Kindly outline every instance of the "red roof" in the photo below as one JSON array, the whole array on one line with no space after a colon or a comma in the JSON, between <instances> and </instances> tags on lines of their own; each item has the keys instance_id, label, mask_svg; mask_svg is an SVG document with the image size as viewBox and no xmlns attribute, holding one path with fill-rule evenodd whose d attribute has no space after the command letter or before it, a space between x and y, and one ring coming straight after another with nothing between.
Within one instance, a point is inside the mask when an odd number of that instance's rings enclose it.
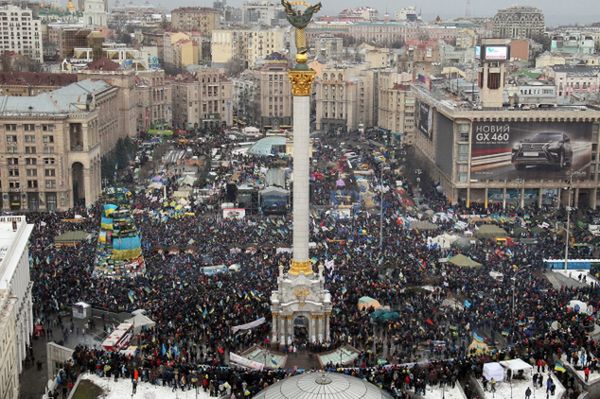
<instances>
[{"instance_id":1,"label":"red roof","mask_svg":"<svg viewBox=\"0 0 600 399\"><path fill-rule=\"evenodd\" d=\"M30 72L0 72L0 85L41 86L53 86L60 87L77 82L77 74L62 73Z\"/></svg>"},{"instance_id":2,"label":"red roof","mask_svg":"<svg viewBox=\"0 0 600 399\"><path fill-rule=\"evenodd\" d=\"M116 71L120 69L120 65L116 63L105 57L102 57L88 64L87 67L88 70L107 71Z\"/></svg>"}]
</instances>

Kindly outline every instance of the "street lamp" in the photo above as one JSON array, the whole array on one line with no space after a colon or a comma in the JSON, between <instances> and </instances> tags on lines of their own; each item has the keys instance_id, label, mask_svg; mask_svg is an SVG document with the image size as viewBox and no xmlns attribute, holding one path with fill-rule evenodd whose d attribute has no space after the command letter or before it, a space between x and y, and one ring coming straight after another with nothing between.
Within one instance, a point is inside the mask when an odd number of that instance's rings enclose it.
<instances>
[{"instance_id":1,"label":"street lamp","mask_svg":"<svg viewBox=\"0 0 600 399\"><path fill-rule=\"evenodd\" d=\"M570 229L570 213L572 209L571 206L571 194L572 184L572 173L569 179L569 185L564 189L568 191L568 195L566 208L567 216L565 231L565 239L564 260L564 270L568 270L569 243Z\"/></svg>"}]
</instances>

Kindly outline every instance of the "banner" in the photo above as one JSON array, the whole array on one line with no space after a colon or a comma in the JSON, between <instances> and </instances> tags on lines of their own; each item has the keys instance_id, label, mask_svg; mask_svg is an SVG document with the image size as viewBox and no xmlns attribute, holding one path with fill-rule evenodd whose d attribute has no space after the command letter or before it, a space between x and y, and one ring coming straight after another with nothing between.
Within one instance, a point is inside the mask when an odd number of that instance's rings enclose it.
<instances>
[{"instance_id":1,"label":"banner","mask_svg":"<svg viewBox=\"0 0 600 399\"><path fill-rule=\"evenodd\" d=\"M244 219L245 215L245 209L243 208L225 208L227 209L223 209L223 218L226 219Z\"/></svg>"},{"instance_id":2,"label":"banner","mask_svg":"<svg viewBox=\"0 0 600 399\"><path fill-rule=\"evenodd\" d=\"M417 103L418 121L417 119L418 126L418 130L430 140L432 140L433 114L429 105L425 103L419 102Z\"/></svg>"},{"instance_id":3,"label":"banner","mask_svg":"<svg viewBox=\"0 0 600 399\"><path fill-rule=\"evenodd\" d=\"M263 370L265 364L254 361L251 360L238 355L232 352L230 352L230 362L240 366L243 367L255 370L259 370L259 371Z\"/></svg>"},{"instance_id":4,"label":"banner","mask_svg":"<svg viewBox=\"0 0 600 399\"><path fill-rule=\"evenodd\" d=\"M472 128L471 167L471 180L531 179L540 180L568 180L571 176L575 179L585 179L589 177L592 151L592 123L579 122L474 122Z\"/></svg>"},{"instance_id":5,"label":"banner","mask_svg":"<svg viewBox=\"0 0 600 399\"><path fill-rule=\"evenodd\" d=\"M265 323L266 321L264 317L262 317L256 320L245 324L234 326L232 328L232 332L234 335L237 331L242 330L246 330L254 328L261 325Z\"/></svg>"}]
</instances>

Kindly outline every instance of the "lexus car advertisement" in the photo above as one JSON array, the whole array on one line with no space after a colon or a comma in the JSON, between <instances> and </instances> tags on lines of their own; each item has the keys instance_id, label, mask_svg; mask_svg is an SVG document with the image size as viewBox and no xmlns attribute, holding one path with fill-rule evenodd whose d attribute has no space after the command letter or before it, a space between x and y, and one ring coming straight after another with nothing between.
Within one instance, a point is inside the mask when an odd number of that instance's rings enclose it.
<instances>
[{"instance_id":1,"label":"lexus car advertisement","mask_svg":"<svg viewBox=\"0 0 600 399\"><path fill-rule=\"evenodd\" d=\"M591 149L592 125L588 123L549 122L545 123L513 122L473 122L471 161L471 180L533 179L562 179L566 178L583 179L588 177L591 159Z\"/></svg>"}]
</instances>

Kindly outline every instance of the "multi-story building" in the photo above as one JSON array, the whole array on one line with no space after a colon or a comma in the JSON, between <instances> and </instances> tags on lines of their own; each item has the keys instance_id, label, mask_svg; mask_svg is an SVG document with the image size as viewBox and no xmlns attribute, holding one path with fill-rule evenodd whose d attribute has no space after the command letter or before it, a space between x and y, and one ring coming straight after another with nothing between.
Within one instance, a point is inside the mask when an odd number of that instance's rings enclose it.
<instances>
[{"instance_id":1,"label":"multi-story building","mask_svg":"<svg viewBox=\"0 0 600 399\"><path fill-rule=\"evenodd\" d=\"M29 243L29 238L33 228L33 224L27 224L25 216L2 216L0 220L0 291L5 291L14 299L15 325L15 338L12 342L15 348L15 366L17 373L21 373L23 362L27 356L27 350L33 330L32 287L33 283L30 279L30 264L28 247Z\"/></svg>"},{"instance_id":2,"label":"multi-story building","mask_svg":"<svg viewBox=\"0 0 600 399\"><path fill-rule=\"evenodd\" d=\"M85 26L91 28L102 28L107 26L108 16L106 4L105 0L84 0L84 4L83 21Z\"/></svg>"},{"instance_id":3,"label":"multi-story building","mask_svg":"<svg viewBox=\"0 0 600 399\"><path fill-rule=\"evenodd\" d=\"M100 175L100 157L112 149L118 138L122 137L124 132L118 125L118 89L103 81L83 80L53 91L30 97L0 96L0 154L0 168L4 171L0 177L2 192L2 209L7 210L66 210L77 204L91 205L97 200L101 192Z\"/></svg>"},{"instance_id":4,"label":"multi-story building","mask_svg":"<svg viewBox=\"0 0 600 399\"><path fill-rule=\"evenodd\" d=\"M171 23L174 30L181 31L195 31L199 32L203 35L210 36L213 30L220 28L220 19L221 15L219 11L212 8L200 7L181 7L171 11Z\"/></svg>"},{"instance_id":5,"label":"multi-story building","mask_svg":"<svg viewBox=\"0 0 600 399\"><path fill-rule=\"evenodd\" d=\"M600 109L586 106L521 107L503 103L506 68L503 61L483 62L479 70L480 101L474 102L467 98L460 98L440 87L430 90L423 86L413 85L416 102L414 145L418 157L415 162L432 177L452 202L465 201L468 207L472 202L505 207L523 207L528 205L596 207L599 199L600 171L598 148L600 141Z\"/></svg>"},{"instance_id":6,"label":"multi-story building","mask_svg":"<svg viewBox=\"0 0 600 399\"><path fill-rule=\"evenodd\" d=\"M520 107L530 107L553 106L558 103L557 89L554 84L537 80L533 80L529 82L505 86L504 103Z\"/></svg>"},{"instance_id":7,"label":"multi-story building","mask_svg":"<svg viewBox=\"0 0 600 399\"><path fill-rule=\"evenodd\" d=\"M257 119L262 129L290 128L292 124L292 103L291 88L288 73L288 64L287 60L268 60L258 71L258 108L261 115Z\"/></svg>"},{"instance_id":8,"label":"multi-story building","mask_svg":"<svg viewBox=\"0 0 600 399\"><path fill-rule=\"evenodd\" d=\"M34 96L38 94L54 90L77 81L76 75L64 73L50 73L18 72L0 72L0 95L9 96Z\"/></svg>"},{"instance_id":9,"label":"multi-story building","mask_svg":"<svg viewBox=\"0 0 600 399\"><path fill-rule=\"evenodd\" d=\"M163 44L162 48L163 56L163 61L166 65L178 68L183 68L192 65L198 64L200 53L201 45L189 34L181 32L165 32L163 38Z\"/></svg>"},{"instance_id":10,"label":"multi-story building","mask_svg":"<svg viewBox=\"0 0 600 399\"><path fill-rule=\"evenodd\" d=\"M371 7L365 6L360 7L347 9L342 10L339 15L340 19L344 19L358 20L371 21L376 20L378 15L378 11Z\"/></svg>"},{"instance_id":11,"label":"multi-story building","mask_svg":"<svg viewBox=\"0 0 600 399\"><path fill-rule=\"evenodd\" d=\"M175 127L184 129L195 128L204 128L224 126L231 126L233 121L233 88L232 84L225 75L223 69L201 67L194 70L193 74L178 75L172 83L173 117L173 123Z\"/></svg>"},{"instance_id":12,"label":"multi-story building","mask_svg":"<svg viewBox=\"0 0 600 399\"><path fill-rule=\"evenodd\" d=\"M243 3L241 8L242 20L242 24L252 26L252 25L273 27L271 26L281 25L282 21L286 18L280 3L267 0L256 0L254 1L247 1Z\"/></svg>"},{"instance_id":13,"label":"multi-story building","mask_svg":"<svg viewBox=\"0 0 600 399\"><path fill-rule=\"evenodd\" d=\"M12 297L6 289L0 289L0 374L2 376L2 384L0 384L0 397L10 399L18 399L20 390L19 383L19 374L17 370L16 349L16 321L15 308L16 298Z\"/></svg>"},{"instance_id":14,"label":"multi-story building","mask_svg":"<svg viewBox=\"0 0 600 399\"><path fill-rule=\"evenodd\" d=\"M551 53L574 54L582 55L587 54L595 54L595 41L593 36L578 32L572 32L570 33L560 34L552 36L551 43Z\"/></svg>"},{"instance_id":15,"label":"multi-story building","mask_svg":"<svg viewBox=\"0 0 600 399\"><path fill-rule=\"evenodd\" d=\"M89 64L86 69L81 70L76 73L80 81L89 79L103 81L114 87L118 88L117 93L116 109L112 110L113 114L109 116L101 115L101 118L106 118L113 123L113 119L117 117L114 129L118 130L118 135L125 137L134 137L137 133L137 117L138 111L137 102L135 98L135 71L131 69L122 69L119 64L113 62L105 58L101 58ZM118 137L115 137L113 141L108 142L102 141L102 147L103 153L111 149Z\"/></svg>"},{"instance_id":16,"label":"multi-story building","mask_svg":"<svg viewBox=\"0 0 600 399\"><path fill-rule=\"evenodd\" d=\"M361 65L353 67L325 67L315 82L316 120L316 129L326 131L339 129L344 130L356 130L360 128L375 126L375 109L374 105L375 81L375 73L371 70L367 70L368 65Z\"/></svg>"},{"instance_id":17,"label":"multi-story building","mask_svg":"<svg viewBox=\"0 0 600 399\"><path fill-rule=\"evenodd\" d=\"M394 135L400 135L402 143L409 145L413 143L414 128L415 122L415 102L414 95L410 87L412 76L407 73L400 73L389 70L378 73L378 94L377 126L390 132Z\"/></svg>"},{"instance_id":18,"label":"multi-story building","mask_svg":"<svg viewBox=\"0 0 600 399\"><path fill-rule=\"evenodd\" d=\"M159 28L164 19L164 13L153 5L143 4L145 5L139 5L127 4L129 5L115 6L111 7L109 18L109 24L112 26L131 26L143 28Z\"/></svg>"},{"instance_id":19,"label":"multi-story building","mask_svg":"<svg viewBox=\"0 0 600 399\"><path fill-rule=\"evenodd\" d=\"M552 81L556 87L556 92L559 97L569 97L573 95L594 94L600 90L600 66L574 65L556 65L546 68L546 76Z\"/></svg>"},{"instance_id":20,"label":"multi-story building","mask_svg":"<svg viewBox=\"0 0 600 399\"><path fill-rule=\"evenodd\" d=\"M419 16L416 7L412 6L402 8L396 12L395 16L395 20L398 21L403 21L416 22L419 18Z\"/></svg>"},{"instance_id":21,"label":"multi-story building","mask_svg":"<svg viewBox=\"0 0 600 399\"><path fill-rule=\"evenodd\" d=\"M41 21L34 17L32 10L28 8L10 4L0 5L0 35L4 40L0 41L0 53L9 52L13 52L43 63L43 47Z\"/></svg>"},{"instance_id":22,"label":"multi-story building","mask_svg":"<svg viewBox=\"0 0 600 399\"><path fill-rule=\"evenodd\" d=\"M88 28L84 28L83 24L71 24L53 23L47 25L47 41L44 43L46 47L53 47L59 60L62 60L69 57L73 57L74 53L74 48L87 47L88 43L87 39L92 30Z\"/></svg>"},{"instance_id":23,"label":"multi-story building","mask_svg":"<svg viewBox=\"0 0 600 399\"><path fill-rule=\"evenodd\" d=\"M257 100L258 102L258 72L255 70L246 70L237 78L232 79L233 89L233 107L234 123L240 122L245 125L251 125L255 124L255 119L258 113Z\"/></svg>"},{"instance_id":24,"label":"multi-story building","mask_svg":"<svg viewBox=\"0 0 600 399\"><path fill-rule=\"evenodd\" d=\"M316 38L313 42L313 53L315 57L324 59L328 60L337 60L342 57L344 48L343 43L343 38L341 37L335 36L332 34L323 33Z\"/></svg>"},{"instance_id":25,"label":"multi-story building","mask_svg":"<svg viewBox=\"0 0 600 399\"><path fill-rule=\"evenodd\" d=\"M211 51L212 65L217 67L222 66L233 60L240 62L247 68L257 67L258 61L263 60L273 53L285 51L285 30L280 28L273 28L274 29L230 30L216 30L212 32Z\"/></svg>"},{"instance_id":26,"label":"multi-story building","mask_svg":"<svg viewBox=\"0 0 600 399\"><path fill-rule=\"evenodd\" d=\"M164 125L168 126L172 126L172 90L171 86L166 80L164 70L136 71L136 80L135 88L138 108L137 121L137 131L146 131L152 126Z\"/></svg>"},{"instance_id":27,"label":"multi-story building","mask_svg":"<svg viewBox=\"0 0 600 399\"><path fill-rule=\"evenodd\" d=\"M539 8L524 6L515 6L499 10L493 19L493 37L502 38L536 38L542 36L545 31L545 20L543 12Z\"/></svg>"}]
</instances>

